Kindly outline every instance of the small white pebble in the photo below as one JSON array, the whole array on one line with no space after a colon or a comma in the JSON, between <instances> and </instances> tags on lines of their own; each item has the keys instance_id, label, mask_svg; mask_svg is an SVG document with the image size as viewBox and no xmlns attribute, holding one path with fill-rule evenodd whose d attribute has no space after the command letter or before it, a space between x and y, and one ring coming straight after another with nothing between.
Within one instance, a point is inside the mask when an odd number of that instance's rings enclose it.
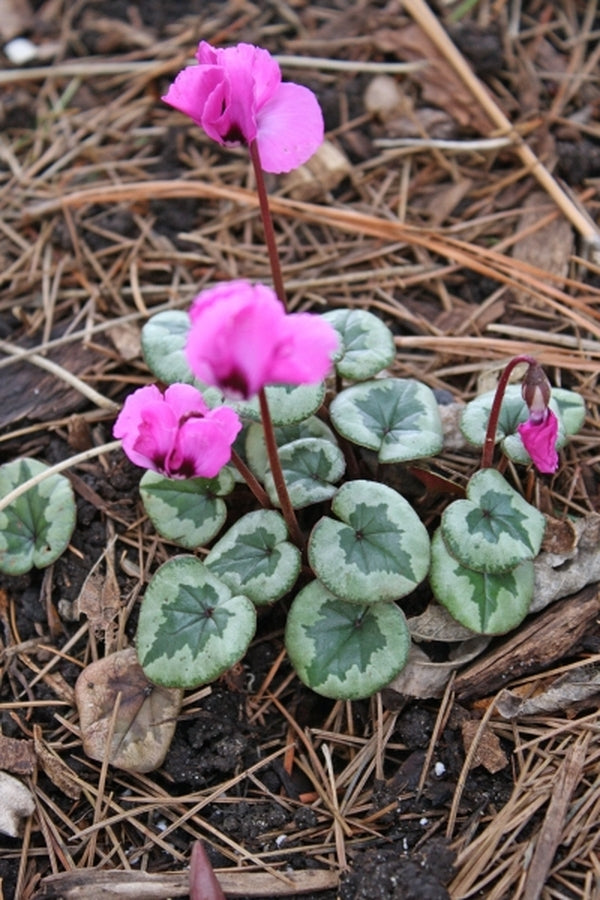
<instances>
[{"instance_id":1,"label":"small white pebble","mask_svg":"<svg viewBox=\"0 0 600 900\"><path fill-rule=\"evenodd\" d=\"M446 768L443 762L439 761L435 763L434 770L436 777L440 778L446 773Z\"/></svg>"},{"instance_id":2,"label":"small white pebble","mask_svg":"<svg viewBox=\"0 0 600 900\"><path fill-rule=\"evenodd\" d=\"M275 838L275 843L278 848L280 848L286 843L287 839L287 835L283 834L281 834Z\"/></svg>"},{"instance_id":3,"label":"small white pebble","mask_svg":"<svg viewBox=\"0 0 600 900\"><path fill-rule=\"evenodd\" d=\"M33 42L26 38L18 37L5 44L3 50L9 61L15 65L23 65L35 59L38 55L38 48Z\"/></svg>"},{"instance_id":4,"label":"small white pebble","mask_svg":"<svg viewBox=\"0 0 600 900\"><path fill-rule=\"evenodd\" d=\"M419 820L419 824L423 827L426 827L429 823L429 822L428 818L424 817L423 817Z\"/></svg>"}]
</instances>

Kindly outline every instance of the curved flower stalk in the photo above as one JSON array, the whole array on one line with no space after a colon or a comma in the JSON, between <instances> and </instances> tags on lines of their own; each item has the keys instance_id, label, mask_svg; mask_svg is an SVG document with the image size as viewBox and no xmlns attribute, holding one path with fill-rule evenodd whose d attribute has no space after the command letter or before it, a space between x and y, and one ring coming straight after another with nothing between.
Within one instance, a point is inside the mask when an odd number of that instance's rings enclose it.
<instances>
[{"instance_id":1,"label":"curved flower stalk","mask_svg":"<svg viewBox=\"0 0 600 900\"><path fill-rule=\"evenodd\" d=\"M267 50L245 43L227 48L214 48L204 41L199 44L196 56L199 65L189 67L180 72L163 98L165 102L187 115L201 127L209 137L226 146L249 145L256 140L263 170L273 173L288 172L307 161L323 141L323 117L316 97L308 88L294 83L282 83L279 65Z\"/></svg>"},{"instance_id":2,"label":"curved flower stalk","mask_svg":"<svg viewBox=\"0 0 600 900\"><path fill-rule=\"evenodd\" d=\"M128 396L113 428L114 436L122 440L123 450L134 464L152 470L172 479L213 478L231 458L231 447L242 426L240 419L234 411L226 407L209 410L199 390L190 385L173 383L163 394L155 385L145 386Z\"/></svg>"},{"instance_id":3,"label":"curved flower stalk","mask_svg":"<svg viewBox=\"0 0 600 900\"><path fill-rule=\"evenodd\" d=\"M549 380L536 360L530 356L522 355L513 358L505 368L499 380L490 415L482 455L482 468L489 468L492 464L492 459L500 411L510 374L518 363L527 363L528 367L521 389L523 398L529 410L529 417L527 421L518 425L517 430L525 448L539 472L545 474L553 474L558 468L558 455L556 449L556 442L558 434L558 421L556 415L548 406L551 395L551 388Z\"/></svg>"},{"instance_id":4,"label":"curved flower stalk","mask_svg":"<svg viewBox=\"0 0 600 900\"><path fill-rule=\"evenodd\" d=\"M194 375L205 383L220 388L225 395L235 399L249 399L270 384L313 384L322 381L332 369L332 358L338 347L339 339L336 330L319 315L308 313L286 314L272 289L262 284L253 285L242 280L219 284L200 293L196 298L190 310L191 325L186 348L188 362Z\"/></svg>"}]
</instances>

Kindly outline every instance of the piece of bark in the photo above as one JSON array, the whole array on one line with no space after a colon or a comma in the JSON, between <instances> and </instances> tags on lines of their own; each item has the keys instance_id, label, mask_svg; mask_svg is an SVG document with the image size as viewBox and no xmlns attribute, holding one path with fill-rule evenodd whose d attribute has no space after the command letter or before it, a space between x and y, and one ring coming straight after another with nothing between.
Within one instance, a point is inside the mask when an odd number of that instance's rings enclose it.
<instances>
[{"instance_id":1,"label":"piece of bark","mask_svg":"<svg viewBox=\"0 0 600 900\"><path fill-rule=\"evenodd\" d=\"M462 703L495 693L507 683L525 675L542 671L575 651L600 614L600 591L598 585L594 584L586 587L578 593L553 604L503 641L491 651L466 668L456 679L454 685L457 697Z\"/></svg>"}]
</instances>

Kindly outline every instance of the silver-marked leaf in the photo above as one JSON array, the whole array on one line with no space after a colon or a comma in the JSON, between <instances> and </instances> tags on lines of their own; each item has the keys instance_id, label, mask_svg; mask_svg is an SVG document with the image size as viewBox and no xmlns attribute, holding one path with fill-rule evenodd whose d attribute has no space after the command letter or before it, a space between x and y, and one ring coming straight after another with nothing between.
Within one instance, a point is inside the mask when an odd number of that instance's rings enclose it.
<instances>
[{"instance_id":1,"label":"silver-marked leaf","mask_svg":"<svg viewBox=\"0 0 600 900\"><path fill-rule=\"evenodd\" d=\"M406 663L410 644L409 631L402 611L393 603L377 603L361 607L344 601L335 596L316 580L309 583L295 598L288 613L285 634L285 644L292 663L301 680L312 689L323 696L338 699L357 699L370 696L382 688L399 673Z\"/></svg>"},{"instance_id":2,"label":"silver-marked leaf","mask_svg":"<svg viewBox=\"0 0 600 900\"><path fill-rule=\"evenodd\" d=\"M526 560L507 572L494 574L474 570L461 565L447 549L439 528L432 539L432 558L429 583L436 598L458 622L475 632L491 635L504 633L518 626L528 612L534 594L534 563L530 560Z\"/></svg>"},{"instance_id":3,"label":"silver-marked leaf","mask_svg":"<svg viewBox=\"0 0 600 900\"><path fill-rule=\"evenodd\" d=\"M355 480L344 483L334 496L331 509L337 519L327 516L321 518L314 527L309 540L308 551L309 561L315 574L329 590L342 599L362 605L395 600L411 592L427 574L430 556L429 537L423 524L408 502L392 488L382 484L365 480Z\"/></svg>"},{"instance_id":4,"label":"silver-marked leaf","mask_svg":"<svg viewBox=\"0 0 600 900\"><path fill-rule=\"evenodd\" d=\"M371 378L393 362L396 353L393 334L378 316L365 310L355 309L339 309L324 313L323 317L334 327L340 336L342 344L342 356L335 360L335 366L339 375L350 380L359 381Z\"/></svg>"},{"instance_id":5,"label":"silver-marked leaf","mask_svg":"<svg viewBox=\"0 0 600 900\"><path fill-rule=\"evenodd\" d=\"M191 323L188 314L181 310L166 310L151 317L142 328L141 341L144 358L149 368L156 378L168 385L179 382L193 385L202 391L205 401L209 407L219 406L223 401L222 393L216 388L208 386L196 378L189 367L185 353L185 347Z\"/></svg>"},{"instance_id":6,"label":"silver-marked leaf","mask_svg":"<svg viewBox=\"0 0 600 900\"><path fill-rule=\"evenodd\" d=\"M337 440L335 434L324 421L315 416L310 416L309 418L300 422L285 426L279 426L274 429L277 444L280 448L291 442L304 438L319 438L328 440L337 446ZM262 483L269 465L262 423L252 422L245 432L245 459L255 475Z\"/></svg>"},{"instance_id":7,"label":"silver-marked leaf","mask_svg":"<svg viewBox=\"0 0 600 900\"><path fill-rule=\"evenodd\" d=\"M273 385L265 388L273 425L278 426L290 425L301 421L314 414L322 405L325 395L325 386L322 382L317 384L296 386L290 385ZM254 398L249 401L231 402L230 404L240 416L257 422L261 419L258 398Z\"/></svg>"},{"instance_id":8,"label":"silver-marked leaf","mask_svg":"<svg viewBox=\"0 0 600 900\"><path fill-rule=\"evenodd\" d=\"M433 392L423 383L410 379L386 378L366 382L352 386L342 391L333 401L330 408L331 420L337 431L352 442L377 452L379 461L383 463L399 462L433 455L439 452L443 445L443 431L437 403Z\"/></svg>"},{"instance_id":9,"label":"silver-marked leaf","mask_svg":"<svg viewBox=\"0 0 600 900\"><path fill-rule=\"evenodd\" d=\"M566 389L558 388L552 388L551 402L554 401L558 410L559 421L562 422L566 435L576 434L583 425L585 418L585 404L583 398L580 394Z\"/></svg>"},{"instance_id":10,"label":"silver-marked leaf","mask_svg":"<svg viewBox=\"0 0 600 900\"><path fill-rule=\"evenodd\" d=\"M226 520L227 510L225 503L221 498L233 490L235 482L232 472L225 467L214 479L196 478L183 480L177 479L169 479L151 471L146 471L140 482L140 494L146 511L158 533L167 539L187 549L194 549L207 543L219 532Z\"/></svg>"},{"instance_id":11,"label":"silver-marked leaf","mask_svg":"<svg viewBox=\"0 0 600 900\"><path fill-rule=\"evenodd\" d=\"M259 510L249 513L238 520L213 547L205 559L205 565L236 593L243 593L257 605L272 603L290 591L297 579L301 566L301 555L299 549L288 541L287 527L281 515L273 510Z\"/></svg>"},{"instance_id":12,"label":"silver-marked leaf","mask_svg":"<svg viewBox=\"0 0 600 900\"><path fill-rule=\"evenodd\" d=\"M298 509L330 499L336 491L335 485L343 476L345 469L345 458L339 447L328 440L317 438L305 438L284 445L278 453L291 504ZM270 469L265 475L264 484L273 505L280 505Z\"/></svg>"},{"instance_id":13,"label":"silver-marked leaf","mask_svg":"<svg viewBox=\"0 0 600 900\"><path fill-rule=\"evenodd\" d=\"M62 474L54 474L41 481L0 511L0 571L13 575L27 573L32 567L44 568L56 560L68 546L76 524L76 505L70 481ZM15 488L48 469L46 465L34 459L24 458L0 466L0 497L5 497Z\"/></svg>"},{"instance_id":14,"label":"silver-marked leaf","mask_svg":"<svg viewBox=\"0 0 600 900\"><path fill-rule=\"evenodd\" d=\"M146 675L154 682L169 687L192 688L214 680L241 659L253 638L256 626L256 613L254 604L245 595L234 595L230 589L195 556L175 556L159 568L149 583L141 605L137 633L137 647L138 657Z\"/></svg>"},{"instance_id":15,"label":"silver-marked leaf","mask_svg":"<svg viewBox=\"0 0 600 900\"><path fill-rule=\"evenodd\" d=\"M441 529L445 545L450 552L462 565L477 571L497 574L509 571L527 559L532 559L540 552L546 521L542 513L525 501L495 469L487 468L474 473L467 487L467 499L454 501L442 512Z\"/></svg>"}]
</instances>

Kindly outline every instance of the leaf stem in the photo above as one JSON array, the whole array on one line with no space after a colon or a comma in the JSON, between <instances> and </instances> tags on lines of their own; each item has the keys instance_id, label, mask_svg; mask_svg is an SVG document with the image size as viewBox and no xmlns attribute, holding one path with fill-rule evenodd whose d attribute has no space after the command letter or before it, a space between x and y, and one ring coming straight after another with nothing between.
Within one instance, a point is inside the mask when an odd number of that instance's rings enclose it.
<instances>
[{"instance_id":1,"label":"leaf stem","mask_svg":"<svg viewBox=\"0 0 600 900\"><path fill-rule=\"evenodd\" d=\"M481 468L488 468L492 466L493 462L493 454L496 441L496 434L501 406L510 375L517 364L526 363L530 366L537 365L537 361L533 357L526 355L519 355L510 360L504 369L498 382L490 414L482 453Z\"/></svg>"},{"instance_id":2,"label":"leaf stem","mask_svg":"<svg viewBox=\"0 0 600 900\"><path fill-rule=\"evenodd\" d=\"M283 305L287 310L287 301L274 229L264 177L264 173L261 164L257 142L254 140L249 143L250 158L254 169L261 216L263 224L265 241L267 248L275 293Z\"/></svg>"},{"instance_id":3,"label":"leaf stem","mask_svg":"<svg viewBox=\"0 0 600 900\"><path fill-rule=\"evenodd\" d=\"M294 509L290 500L281 465L271 416L264 388L258 394L260 406L261 417L272 476L283 515L291 538L301 551L305 545L304 537L300 529Z\"/></svg>"},{"instance_id":4,"label":"leaf stem","mask_svg":"<svg viewBox=\"0 0 600 900\"><path fill-rule=\"evenodd\" d=\"M268 495L258 480L240 456L232 449L231 456L231 460L241 475L254 496L264 509L272 508L272 504Z\"/></svg>"}]
</instances>

